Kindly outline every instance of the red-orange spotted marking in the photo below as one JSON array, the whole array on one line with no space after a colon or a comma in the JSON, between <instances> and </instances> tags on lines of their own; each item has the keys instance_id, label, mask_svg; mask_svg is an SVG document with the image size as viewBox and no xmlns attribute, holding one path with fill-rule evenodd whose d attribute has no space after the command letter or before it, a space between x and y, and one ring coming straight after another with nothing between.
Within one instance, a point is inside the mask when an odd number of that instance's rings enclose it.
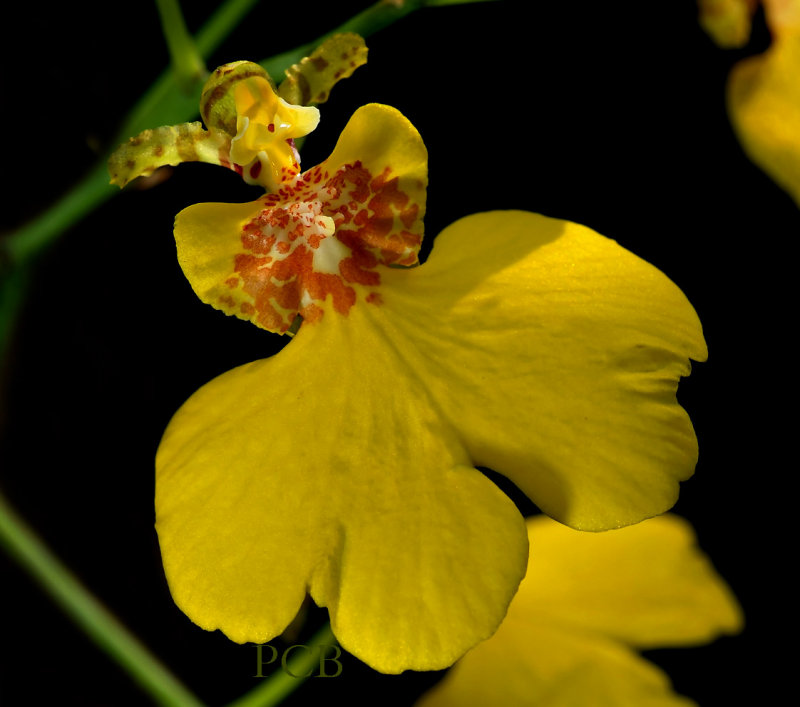
<instances>
[{"instance_id":1,"label":"red-orange spotted marking","mask_svg":"<svg viewBox=\"0 0 800 707\"><path fill-rule=\"evenodd\" d=\"M354 284L376 289L380 283L379 265L415 266L421 241L421 227L413 231L418 219L419 205L400 189L399 181L388 166L381 174L373 175L359 161L346 165L330 175L323 164L283 183L277 193L268 194L260 199L262 207L257 216L244 224L241 233L243 252L235 256L235 275L224 282L230 288L240 287L253 301L239 304L240 312L269 331L286 332L298 313L308 322L317 320L323 315L322 305L329 296L334 310L345 316L358 299ZM376 305L381 303L380 295L373 291L364 296L366 302Z\"/></svg>"}]
</instances>

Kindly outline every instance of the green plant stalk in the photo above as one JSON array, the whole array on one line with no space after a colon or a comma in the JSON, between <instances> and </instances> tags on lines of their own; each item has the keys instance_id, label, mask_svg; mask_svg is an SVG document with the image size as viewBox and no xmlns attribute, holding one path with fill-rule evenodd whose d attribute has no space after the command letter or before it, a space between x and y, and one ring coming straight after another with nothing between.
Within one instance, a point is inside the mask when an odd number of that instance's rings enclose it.
<instances>
[{"instance_id":1,"label":"green plant stalk","mask_svg":"<svg viewBox=\"0 0 800 707\"><path fill-rule=\"evenodd\" d=\"M294 691L302 685L318 666L318 657L316 651L298 651L287 662L288 671L281 668L276 669L274 673L260 685L242 697L230 703L226 707L272 707L279 704ZM336 640L328 623L309 640L308 644L311 648L322 645L336 645Z\"/></svg>"},{"instance_id":2,"label":"green plant stalk","mask_svg":"<svg viewBox=\"0 0 800 707\"><path fill-rule=\"evenodd\" d=\"M165 707L203 707L203 703L193 695L98 601L52 553L7 503L0 493L0 545L34 577L54 600L91 638L100 647L119 663L156 703ZM228 707L272 707L281 703L287 696L300 687L318 665L318 654L313 651L297 651L287 662L287 671L282 666L250 692L230 703ZM334 645L336 640L327 624L309 640L308 646Z\"/></svg>"},{"instance_id":3,"label":"green plant stalk","mask_svg":"<svg viewBox=\"0 0 800 707\"><path fill-rule=\"evenodd\" d=\"M203 59L197 49L194 41L188 31L179 5L177 0L156 0L161 23L162 30L168 46L172 68L175 74L176 82L184 93L192 94L205 80L208 74Z\"/></svg>"},{"instance_id":4,"label":"green plant stalk","mask_svg":"<svg viewBox=\"0 0 800 707\"><path fill-rule=\"evenodd\" d=\"M93 596L85 589L75 577L49 550L0 495L0 544L29 571L60 607L102 648L127 671L130 676L160 705L167 707L203 707L201 703Z\"/></svg>"},{"instance_id":5,"label":"green plant stalk","mask_svg":"<svg viewBox=\"0 0 800 707\"><path fill-rule=\"evenodd\" d=\"M28 268L11 269L6 273L0 273L0 323L0 364L2 366L4 349L10 341L15 320L15 315L24 300L29 285ZM2 391L2 378L3 372L0 367L0 394Z\"/></svg>"}]
</instances>

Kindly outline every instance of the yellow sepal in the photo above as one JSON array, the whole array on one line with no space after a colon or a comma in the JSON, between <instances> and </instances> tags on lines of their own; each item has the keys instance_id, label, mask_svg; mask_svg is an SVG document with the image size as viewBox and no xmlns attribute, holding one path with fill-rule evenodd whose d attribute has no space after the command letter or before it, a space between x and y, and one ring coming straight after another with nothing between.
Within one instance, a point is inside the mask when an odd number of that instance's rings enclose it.
<instances>
[{"instance_id":1,"label":"yellow sepal","mask_svg":"<svg viewBox=\"0 0 800 707\"><path fill-rule=\"evenodd\" d=\"M166 126L150 130L146 130L119 146L109 158L108 167L111 178L111 183L123 187L137 177L150 175L159 167L197 161L220 165L228 166L227 157L230 147L230 138L223 133L206 131L200 122L195 122L173 126Z\"/></svg>"}]
</instances>

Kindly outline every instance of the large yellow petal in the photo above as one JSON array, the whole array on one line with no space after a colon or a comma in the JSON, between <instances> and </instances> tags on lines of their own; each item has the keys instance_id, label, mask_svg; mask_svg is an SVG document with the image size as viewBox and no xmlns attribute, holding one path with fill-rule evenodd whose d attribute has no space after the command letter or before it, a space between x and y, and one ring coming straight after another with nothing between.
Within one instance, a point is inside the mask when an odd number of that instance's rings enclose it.
<instances>
[{"instance_id":1,"label":"large yellow petal","mask_svg":"<svg viewBox=\"0 0 800 707\"><path fill-rule=\"evenodd\" d=\"M800 28L777 34L771 46L764 54L741 61L733 69L729 78L727 93L729 112L733 125L746 154L800 205L800 72Z\"/></svg>"},{"instance_id":2,"label":"large yellow petal","mask_svg":"<svg viewBox=\"0 0 800 707\"><path fill-rule=\"evenodd\" d=\"M445 667L497 628L524 572L528 546L524 523L512 502L476 470L420 380L414 377L399 352L367 318L381 315L376 304L355 305L346 316L326 316L312 325L304 325L290 345L275 357L235 369L204 386L179 410L167 429L157 455L156 521L167 579L177 605L204 629L220 629L235 641L265 642L284 630L295 615L307 591L330 611L333 630L344 647L373 667L384 672Z\"/></svg>"},{"instance_id":3,"label":"large yellow petal","mask_svg":"<svg viewBox=\"0 0 800 707\"><path fill-rule=\"evenodd\" d=\"M383 276L381 312L394 340L404 342L407 363L424 382L441 411L463 441L472 461L507 475L547 514L576 528L598 530L627 525L668 510L677 498L678 482L692 475L697 455L696 438L687 415L674 399L679 377L689 374L689 358L704 360L706 352L698 317L680 290L658 270L602 236L582 226L525 212L479 213L456 222L439 235L428 263L410 272L391 271Z\"/></svg>"},{"instance_id":4,"label":"large yellow petal","mask_svg":"<svg viewBox=\"0 0 800 707\"><path fill-rule=\"evenodd\" d=\"M425 707L466 704L551 707L640 705L647 707L668 707L694 703L673 693L666 674L637 655L630 647L658 647L697 644L742 629L741 611L733 595L696 546L690 525L678 517L663 516L620 530L597 534L577 532L542 516L527 521L531 551L528 572L501 628L492 638L475 648L419 703Z\"/></svg>"},{"instance_id":5,"label":"large yellow petal","mask_svg":"<svg viewBox=\"0 0 800 707\"><path fill-rule=\"evenodd\" d=\"M381 285L375 298L365 285L353 283L357 303L342 313L330 297L320 305L326 315L302 327L296 340L277 357L229 372L201 389L177 414L166 433L158 454L157 517L166 573L177 604L205 629L219 628L236 641L266 641L288 625L306 591L330 609L334 630L345 647L380 671L445 667L497 626L522 572L525 546L520 517L509 500L471 467L476 462L507 474L549 513L592 529L634 522L672 502L677 481L692 471L696 443L688 420L673 398L679 375L688 372L688 357L706 354L696 316L678 289L658 271L587 228L522 212L498 212L465 218L442 233L427 264L413 270L378 267Z\"/></svg>"}]
</instances>

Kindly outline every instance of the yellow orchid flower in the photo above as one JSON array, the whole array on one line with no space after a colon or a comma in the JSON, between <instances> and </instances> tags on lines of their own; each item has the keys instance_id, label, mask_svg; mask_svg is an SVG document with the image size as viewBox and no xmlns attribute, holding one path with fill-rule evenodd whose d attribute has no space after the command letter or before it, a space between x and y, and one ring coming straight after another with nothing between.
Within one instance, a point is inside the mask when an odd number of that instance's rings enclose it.
<instances>
[{"instance_id":1,"label":"yellow orchid flower","mask_svg":"<svg viewBox=\"0 0 800 707\"><path fill-rule=\"evenodd\" d=\"M742 60L733 67L728 81L727 92L728 110L732 124L743 147L750 159L762 169L800 205L800 79L800 0L763 0L766 20L772 36L772 44L763 54ZM715 16L715 23L702 22L716 42L722 46L743 46L749 37L751 17L757 3L745 0L729 0ZM736 32L716 31L717 26L728 27L733 25L740 27ZM701 21L710 15L701 13Z\"/></svg>"},{"instance_id":2,"label":"yellow orchid flower","mask_svg":"<svg viewBox=\"0 0 800 707\"><path fill-rule=\"evenodd\" d=\"M441 681L418 701L417 707L505 706L510 707L554 707L635 705L639 707L688 707L696 703L673 692L667 674L638 655L636 650L697 645L742 630L743 614L733 594L698 548L690 524L676 516L666 515L614 532L594 534L576 532L545 517L534 517L527 522L531 552L527 573L501 627L494 636L468 653Z\"/></svg>"},{"instance_id":3,"label":"yellow orchid flower","mask_svg":"<svg viewBox=\"0 0 800 707\"><path fill-rule=\"evenodd\" d=\"M373 103L356 111L327 160L250 204L195 204L178 215L175 230L179 261L194 290L204 301L270 331L285 332L302 317L298 334L278 355L231 370L202 387L181 407L166 430L157 454L156 517L166 576L176 604L203 629L219 629L236 642L266 642L290 625L307 593L330 613L333 630L342 646L378 671L443 669L497 629L525 571L528 543L524 520L510 499L474 467L486 465L506 475L550 516L579 529L599 530L632 524L670 508L696 463L696 441L690 421L675 399L677 383L706 352L698 317L680 290L656 269L584 226L521 211L489 212L463 218L440 233L428 262L417 268L427 176L427 153L417 130L394 108Z\"/></svg>"}]
</instances>

